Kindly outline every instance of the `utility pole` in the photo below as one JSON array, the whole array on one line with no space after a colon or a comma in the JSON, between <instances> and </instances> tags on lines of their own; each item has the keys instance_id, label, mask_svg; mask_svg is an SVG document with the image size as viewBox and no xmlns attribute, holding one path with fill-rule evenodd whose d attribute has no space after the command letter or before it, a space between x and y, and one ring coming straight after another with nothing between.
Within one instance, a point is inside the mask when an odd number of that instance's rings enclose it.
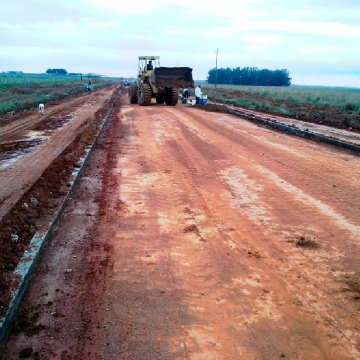
<instances>
[{"instance_id":1,"label":"utility pole","mask_svg":"<svg viewBox=\"0 0 360 360\"><path fill-rule=\"evenodd\" d=\"M215 81L215 90L217 87L217 80L218 64L218 49L217 47L216 54L216 66Z\"/></svg>"}]
</instances>

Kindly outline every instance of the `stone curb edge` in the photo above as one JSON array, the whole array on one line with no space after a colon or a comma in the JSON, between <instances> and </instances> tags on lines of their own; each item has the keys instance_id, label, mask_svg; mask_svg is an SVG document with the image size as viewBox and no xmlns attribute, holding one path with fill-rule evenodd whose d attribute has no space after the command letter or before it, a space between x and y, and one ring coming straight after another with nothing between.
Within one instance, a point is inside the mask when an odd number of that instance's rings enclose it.
<instances>
[{"instance_id":1,"label":"stone curb edge","mask_svg":"<svg viewBox=\"0 0 360 360\"><path fill-rule=\"evenodd\" d=\"M329 137L312 132L303 130L281 123L268 120L255 116L250 116L241 112L233 110L228 109L229 113L233 115L240 116L245 119L252 122L263 125L283 131L298 136L317 141L321 142L341 148L352 152L356 154L360 154L360 146Z\"/></svg>"}]
</instances>

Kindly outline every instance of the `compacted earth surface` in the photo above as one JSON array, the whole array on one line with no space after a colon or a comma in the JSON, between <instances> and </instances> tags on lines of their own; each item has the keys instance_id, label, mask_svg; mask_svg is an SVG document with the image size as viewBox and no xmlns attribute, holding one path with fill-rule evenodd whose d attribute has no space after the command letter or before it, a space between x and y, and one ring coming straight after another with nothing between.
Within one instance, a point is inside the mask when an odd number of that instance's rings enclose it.
<instances>
[{"instance_id":1,"label":"compacted earth surface","mask_svg":"<svg viewBox=\"0 0 360 360\"><path fill-rule=\"evenodd\" d=\"M154 104L144 107L128 104L126 95L118 94L123 104L114 113L96 145L77 189L72 195L62 218L44 252L41 262L19 311L8 339L0 349L3 359L266 359L356 359L360 358L360 167L359 157L336 148L269 130L228 114L202 111L179 104L175 107Z\"/></svg>"}]
</instances>

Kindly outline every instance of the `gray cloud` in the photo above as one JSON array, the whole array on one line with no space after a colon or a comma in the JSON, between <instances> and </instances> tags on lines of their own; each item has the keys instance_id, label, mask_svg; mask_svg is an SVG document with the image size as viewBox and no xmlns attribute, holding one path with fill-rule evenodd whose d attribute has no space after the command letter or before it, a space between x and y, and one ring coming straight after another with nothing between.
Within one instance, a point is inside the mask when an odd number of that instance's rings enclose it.
<instances>
[{"instance_id":1,"label":"gray cloud","mask_svg":"<svg viewBox=\"0 0 360 360\"><path fill-rule=\"evenodd\" d=\"M219 47L219 67L254 66L272 68L288 68L295 83L313 76L314 82L318 81L313 69L326 69L329 80L332 73L336 81L341 80L341 71L345 66L348 76L359 77L357 63L360 53L356 45L360 39L360 4L356 1L340 1L276 0L272 1L258 0L225 0L221 1L201 0L195 2L181 2L173 0L158 0L154 3L143 0L135 2L121 2L114 0L84 0L55 2L48 0L34 0L30 3L24 0L10 1L6 0L2 2L0 17L0 71L12 69L31 71L43 71L48 67L66 67L69 71L96 72L108 75L135 75L137 56L141 54L159 54L163 65L172 66L192 66L196 79L205 78L209 69L215 66L215 49ZM299 64L306 64L301 71Z\"/></svg>"}]
</instances>

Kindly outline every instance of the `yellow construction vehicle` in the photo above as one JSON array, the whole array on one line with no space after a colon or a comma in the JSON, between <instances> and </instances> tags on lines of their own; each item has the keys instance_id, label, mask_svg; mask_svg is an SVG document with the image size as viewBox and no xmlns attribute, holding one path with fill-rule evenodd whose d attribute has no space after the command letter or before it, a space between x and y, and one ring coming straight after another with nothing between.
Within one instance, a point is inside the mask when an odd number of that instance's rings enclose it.
<instances>
[{"instance_id":1,"label":"yellow construction vehicle","mask_svg":"<svg viewBox=\"0 0 360 360\"><path fill-rule=\"evenodd\" d=\"M161 67L160 65L159 56L139 56L138 71L138 75L137 82L130 84L129 92L130 104L138 104L143 106L150 105L152 98L155 98L157 104L163 104L164 102L168 105L173 106L178 103L179 95L179 88L190 87L194 87L194 82L192 76L192 69L188 67Z\"/></svg>"}]
</instances>

